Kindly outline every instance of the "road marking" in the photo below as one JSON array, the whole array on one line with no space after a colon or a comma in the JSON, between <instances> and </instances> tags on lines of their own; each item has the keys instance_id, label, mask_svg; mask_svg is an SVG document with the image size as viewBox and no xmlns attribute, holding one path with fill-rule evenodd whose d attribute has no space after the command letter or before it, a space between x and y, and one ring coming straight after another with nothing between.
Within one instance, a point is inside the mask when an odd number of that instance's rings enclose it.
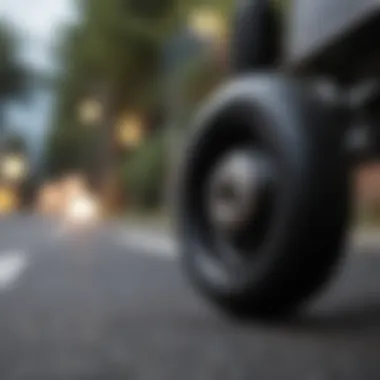
<instances>
[{"instance_id":1,"label":"road marking","mask_svg":"<svg viewBox=\"0 0 380 380\"><path fill-rule=\"evenodd\" d=\"M175 260L178 256L178 250L174 239L168 234L163 234L156 232L141 230L137 228L133 229L128 228L124 230L119 230L119 236L118 241L122 246L122 247L135 254L156 258L170 260ZM380 247L380 233L374 232L360 233L356 232L351 234L350 239L348 242L348 247L352 247L359 249L367 246L372 247Z\"/></svg>"},{"instance_id":2,"label":"road marking","mask_svg":"<svg viewBox=\"0 0 380 380\"><path fill-rule=\"evenodd\" d=\"M4 251L0 253L0 291L4 291L8 290L13 287L25 272L29 264L28 261L28 257L25 251Z\"/></svg>"},{"instance_id":3,"label":"road marking","mask_svg":"<svg viewBox=\"0 0 380 380\"><path fill-rule=\"evenodd\" d=\"M142 232L121 232L119 241L124 248L128 248L133 253L146 256L163 259L172 260L176 259L177 255L177 252L174 241L169 237L157 235L155 235L141 231Z\"/></svg>"}]
</instances>

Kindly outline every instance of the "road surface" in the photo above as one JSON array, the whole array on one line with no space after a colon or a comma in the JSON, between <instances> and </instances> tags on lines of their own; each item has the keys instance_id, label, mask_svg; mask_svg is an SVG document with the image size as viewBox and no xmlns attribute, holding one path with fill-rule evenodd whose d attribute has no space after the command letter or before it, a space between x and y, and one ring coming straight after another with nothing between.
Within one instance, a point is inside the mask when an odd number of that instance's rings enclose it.
<instances>
[{"instance_id":1,"label":"road surface","mask_svg":"<svg viewBox=\"0 0 380 380\"><path fill-rule=\"evenodd\" d=\"M299 379L308 380L341 379L380 380L380 247L373 243L348 248L348 259L333 284L323 296L311 305L305 314L293 321L268 324L254 322L239 324L221 316L194 293L182 277L174 253L140 231L140 236L125 226L107 225L93 232L63 231L57 223L44 221L36 217L15 216L0 221L0 380L50 380L91 379L124 380L128 379L197 380Z\"/></svg>"}]
</instances>

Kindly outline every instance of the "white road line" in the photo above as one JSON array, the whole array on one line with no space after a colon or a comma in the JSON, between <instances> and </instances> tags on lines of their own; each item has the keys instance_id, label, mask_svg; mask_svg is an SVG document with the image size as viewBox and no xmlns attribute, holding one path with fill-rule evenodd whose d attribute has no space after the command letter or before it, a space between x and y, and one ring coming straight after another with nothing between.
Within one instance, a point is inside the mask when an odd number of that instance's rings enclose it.
<instances>
[{"instance_id":1,"label":"white road line","mask_svg":"<svg viewBox=\"0 0 380 380\"><path fill-rule=\"evenodd\" d=\"M172 260L176 259L177 255L176 247L174 241L170 237L155 235L149 233L143 232L132 232L134 233L126 232L122 232L118 240L123 247L127 248L133 253L146 256L163 259Z\"/></svg>"},{"instance_id":2,"label":"white road line","mask_svg":"<svg viewBox=\"0 0 380 380\"><path fill-rule=\"evenodd\" d=\"M178 250L174 241L170 235L135 229L127 229L119 231L119 235L118 242L131 253L163 259L173 260L178 257ZM380 233L374 232L373 231L369 233L361 233L356 232L352 234L348 243L348 247L352 247L359 250L367 246L372 247L380 247Z\"/></svg>"},{"instance_id":3,"label":"white road line","mask_svg":"<svg viewBox=\"0 0 380 380\"><path fill-rule=\"evenodd\" d=\"M9 290L14 287L17 282L25 272L29 264L28 256L25 251L4 251L0 253L0 291L3 292Z\"/></svg>"}]
</instances>

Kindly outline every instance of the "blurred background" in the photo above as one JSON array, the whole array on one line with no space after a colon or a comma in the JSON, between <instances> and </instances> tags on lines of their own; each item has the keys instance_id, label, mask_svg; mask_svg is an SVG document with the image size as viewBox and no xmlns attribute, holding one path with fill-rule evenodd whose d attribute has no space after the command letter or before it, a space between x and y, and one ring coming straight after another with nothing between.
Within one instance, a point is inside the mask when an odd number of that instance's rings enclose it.
<instances>
[{"instance_id":1,"label":"blurred background","mask_svg":"<svg viewBox=\"0 0 380 380\"><path fill-rule=\"evenodd\" d=\"M168 210L173 194L173 180L194 109L229 75L229 44L235 0L0 0L0 375L1 379L189 379L379 379L380 307L378 297L380 265L378 233L371 230L380 224L380 164L374 163L357 168L355 174L357 202L356 225L361 232L358 246L354 245L343 277L329 293L310 309L310 315L292 325L235 324L222 318L190 290L175 262L177 252L168 232L170 223ZM77 227L82 225L101 226L91 232ZM76 227L67 233L65 222Z\"/></svg>"},{"instance_id":2,"label":"blurred background","mask_svg":"<svg viewBox=\"0 0 380 380\"><path fill-rule=\"evenodd\" d=\"M234 7L234 0L168 0L157 2L153 0L56 0L53 5L43 0L2 0L0 7L0 106L1 157L0 212L7 213L23 210L52 214L58 216L77 208L95 211L103 216L166 217L165 205L170 193L178 153L186 136L190 116L195 107L228 75L228 58L229 38ZM359 190L360 218L372 223L379 219L380 170L376 164L359 169Z\"/></svg>"},{"instance_id":3,"label":"blurred background","mask_svg":"<svg viewBox=\"0 0 380 380\"><path fill-rule=\"evenodd\" d=\"M105 215L161 214L170 180L170 174L181 141L185 138L189 115L194 108L225 76L228 70L228 38L233 1L139 0L86 0L80 1L60 0L51 4L41 0L31 2L2 0L0 8L1 68L1 170L0 211L6 213L24 208L57 215L67 209L76 196L86 198L87 205L95 202Z\"/></svg>"}]
</instances>

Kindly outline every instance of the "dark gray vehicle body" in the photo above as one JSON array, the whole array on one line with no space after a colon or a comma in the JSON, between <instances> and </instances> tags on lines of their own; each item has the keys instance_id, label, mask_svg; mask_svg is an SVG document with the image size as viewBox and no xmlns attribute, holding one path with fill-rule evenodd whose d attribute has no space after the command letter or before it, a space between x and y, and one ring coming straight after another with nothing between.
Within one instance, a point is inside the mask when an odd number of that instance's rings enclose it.
<instances>
[{"instance_id":1,"label":"dark gray vehicle body","mask_svg":"<svg viewBox=\"0 0 380 380\"><path fill-rule=\"evenodd\" d=\"M283 51L283 62L288 69L309 73L319 73L329 75L344 83L360 80L364 77L378 77L380 73L380 0L291 0L291 5L289 9L289 13L285 18L285 25Z\"/></svg>"}]
</instances>

